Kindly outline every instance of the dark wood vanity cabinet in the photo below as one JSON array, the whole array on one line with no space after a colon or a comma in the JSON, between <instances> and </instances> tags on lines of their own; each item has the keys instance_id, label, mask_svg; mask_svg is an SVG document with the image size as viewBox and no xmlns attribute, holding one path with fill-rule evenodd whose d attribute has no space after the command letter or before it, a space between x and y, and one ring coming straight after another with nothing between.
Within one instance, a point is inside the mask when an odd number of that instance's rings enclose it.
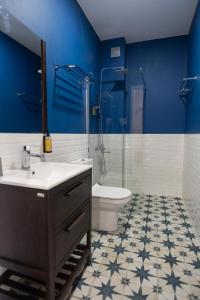
<instances>
[{"instance_id":1,"label":"dark wood vanity cabinet","mask_svg":"<svg viewBox=\"0 0 200 300\"><path fill-rule=\"evenodd\" d=\"M73 281L82 271L85 265L90 262L91 255L91 169L49 190L40 190L0 184L0 265L7 269L0 279L0 299L28 299L15 294L17 289L33 293L40 299L52 300L57 299L66 299L70 294ZM38 290L30 285L25 286L22 279L35 281L38 285L40 284L44 287ZM2 290L2 285L6 285L11 286L11 291ZM20 280L11 282L12 275L18 276ZM86 234L86 241L81 243L82 239Z\"/></svg>"}]
</instances>

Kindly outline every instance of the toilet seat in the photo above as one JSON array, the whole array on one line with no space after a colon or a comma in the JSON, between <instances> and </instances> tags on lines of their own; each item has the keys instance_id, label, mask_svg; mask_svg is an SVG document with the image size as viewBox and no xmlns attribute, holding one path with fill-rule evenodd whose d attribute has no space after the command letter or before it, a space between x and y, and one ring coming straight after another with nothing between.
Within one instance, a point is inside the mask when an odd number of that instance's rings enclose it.
<instances>
[{"instance_id":1,"label":"toilet seat","mask_svg":"<svg viewBox=\"0 0 200 300\"><path fill-rule=\"evenodd\" d=\"M94 197L107 199L118 200L122 200L127 198L131 196L131 192L127 189L126 188L112 187L108 186L104 186L97 184L95 184L92 189L92 196Z\"/></svg>"}]
</instances>

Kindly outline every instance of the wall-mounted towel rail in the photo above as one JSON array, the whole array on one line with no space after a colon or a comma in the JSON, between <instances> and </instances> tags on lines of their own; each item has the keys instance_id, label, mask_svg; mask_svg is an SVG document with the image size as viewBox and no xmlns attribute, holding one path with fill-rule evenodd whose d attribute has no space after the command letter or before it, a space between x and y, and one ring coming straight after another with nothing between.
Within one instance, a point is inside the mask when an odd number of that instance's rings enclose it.
<instances>
[{"instance_id":1,"label":"wall-mounted towel rail","mask_svg":"<svg viewBox=\"0 0 200 300\"><path fill-rule=\"evenodd\" d=\"M60 99L64 99L67 100L65 103L72 106L79 104L79 108L84 108L85 114L85 129L86 133L89 133L89 109L90 89L90 85L95 83L95 81L91 75L92 74L88 74L77 65L55 65L55 69L54 92L54 102ZM77 99L84 99L82 100L78 102Z\"/></svg>"},{"instance_id":2,"label":"wall-mounted towel rail","mask_svg":"<svg viewBox=\"0 0 200 300\"><path fill-rule=\"evenodd\" d=\"M92 77L92 76L88 74L78 66L76 65L55 65L55 70L62 69L66 71L71 73L73 75L79 80L83 82L81 83L87 83L91 84L92 82L94 85L95 81Z\"/></svg>"}]
</instances>

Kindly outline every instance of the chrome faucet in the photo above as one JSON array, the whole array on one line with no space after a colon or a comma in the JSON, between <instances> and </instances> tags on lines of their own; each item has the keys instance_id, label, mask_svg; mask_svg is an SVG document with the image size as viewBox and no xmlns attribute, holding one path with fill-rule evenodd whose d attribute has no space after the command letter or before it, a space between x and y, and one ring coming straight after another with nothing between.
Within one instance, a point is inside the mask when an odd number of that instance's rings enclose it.
<instances>
[{"instance_id":1,"label":"chrome faucet","mask_svg":"<svg viewBox=\"0 0 200 300\"><path fill-rule=\"evenodd\" d=\"M103 155L103 153L108 154L112 153L110 151L106 151L106 149L104 145L105 144L101 144L95 147L95 151L100 151Z\"/></svg>"},{"instance_id":2,"label":"chrome faucet","mask_svg":"<svg viewBox=\"0 0 200 300\"><path fill-rule=\"evenodd\" d=\"M22 169L27 170L31 169L30 168L30 158L32 157L36 157L40 158L41 161L45 161L45 156L42 152L42 154L39 154L31 153L30 146L24 146L23 148L22 157L22 161L21 165Z\"/></svg>"}]
</instances>

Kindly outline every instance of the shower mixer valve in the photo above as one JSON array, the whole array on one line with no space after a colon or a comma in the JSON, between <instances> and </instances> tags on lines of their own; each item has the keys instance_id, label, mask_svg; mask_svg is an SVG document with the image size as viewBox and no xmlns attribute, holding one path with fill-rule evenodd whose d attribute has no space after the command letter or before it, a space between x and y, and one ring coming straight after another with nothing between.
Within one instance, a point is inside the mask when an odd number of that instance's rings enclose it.
<instances>
[{"instance_id":1,"label":"shower mixer valve","mask_svg":"<svg viewBox=\"0 0 200 300\"><path fill-rule=\"evenodd\" d=\"M99 145L95 147L95 151L102 151L100 152L110 154L111 152L110 151L106 151L106 149L103 144L101 145Z\"/></svg>"}]
</instances>

